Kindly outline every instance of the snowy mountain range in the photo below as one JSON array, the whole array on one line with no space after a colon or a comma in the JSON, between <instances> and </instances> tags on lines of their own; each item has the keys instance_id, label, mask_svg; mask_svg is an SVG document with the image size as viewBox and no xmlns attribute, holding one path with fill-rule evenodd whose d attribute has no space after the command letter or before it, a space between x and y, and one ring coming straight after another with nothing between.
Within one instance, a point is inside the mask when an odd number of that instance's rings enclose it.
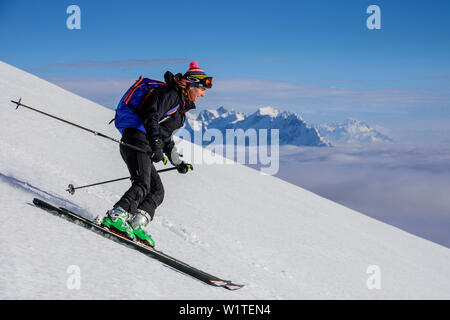
<instances>
[{"instance_id":1,"label":"snowy mountain range","mask_svg":"<svg viewBox=\"0 0 450 320\"><path fill-rule=\"evenodd\" d=\"M262 107L252 114L248 115L234 110L235 109L228 110L223 107L213 110L204 110L196 114L192 113L187 113L187 120L184 128L192 134L196 131L210 129L214 128L220 130L225 137L226 129L243 129L244 131L250 129L279 129L279 145L312 146L323 147L330 146L334 143L369 143L387 141L391 141L391 139L372 128L366 123L353 119L348 119L341 123L333 123L325 125L313 126L309 125L300 115L286 111L281 111L272 107Z\"/></svg>"},{"instance_id":2,"label":"snowy mountain range","mask_svg":"<svg viewBox=\"0 0 450 320\"><path fill-rule=\"evenodd\" d=\"M185 125L185 129L191 132L203 128L203 130L215 128L221 131L225 137L227 129L242 129L246 131L249 129L259 130L260 129L279 129L279 145L286 145L309 146L316 146L323 147L331 144L321 137L317 129L310 126L298 115L290 112L282 112L271 107L264 107L249 115L220 107L216 110L204 110L197 114L188 114L187 121ZM269 134L268 143L271 143Z\"/></svg>"},{"instance_id":3,"label":"snowy mountain range","mask_svg":"<svg viewBox=\"0 0 450 320\"><path fill-rule=\"evenodd\" d=\"M450 299L450 250L381 222L270 175L263 175L251 168L237 163L202 163L191 162L195 154L209 151L199 146L181 140L186 161L194 163L195 170L184 175L171 171L160 174L167 195L147 229L155 240L158 249L197 268L246 285L238 291L228 291L212 287L179 273L140 253L48 213L34 206L31 199L38 197L57 206L65 207L90 219L105 213L131 185L129 179L79 190L72 196L65 191L69 183L78 186L127 176L129 172L121 158L117 144L22 107L17 109L10 101L22 98L22 103L120 140L120 134L114 127L107 124L115 112L7 64L0 62L0 190L2 231L0 237L0 299L144 299L203 300L338 299ZM78 280L75 288L72 281L75 276ZM267 115L259 113L253 119ZM159 162L156 169L165 168Z\"/></svg>"},{"instance_id":4,"label":"snowy mountain range","mask_svg":"<svg viewBox=\"0 0 450 320\"><path fill-rule=\"evenodd\" d=\"M334 143L342 143L346 144L357 143L367 143L388 142L392 142L392 139L371 127L367 123L351 118L347 118L343 123L338 123L324 124L317 126L317 128L321 136L328 140Z\"/></svg>"}]
</instances>

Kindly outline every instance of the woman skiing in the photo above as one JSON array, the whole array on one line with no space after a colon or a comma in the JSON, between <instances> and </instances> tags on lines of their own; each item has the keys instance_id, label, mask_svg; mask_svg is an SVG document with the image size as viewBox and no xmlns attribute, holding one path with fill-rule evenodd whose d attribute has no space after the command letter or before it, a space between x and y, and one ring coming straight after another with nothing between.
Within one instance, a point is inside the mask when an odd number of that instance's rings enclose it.
<instances>
[{"instance_id":1,"label":"woman skiing","mask_svg":"<svg viewBox=\"0 0 450 320\"><path fill-rule=\"evenodd\" d=\"M155 243L151 236L143 230L153 218L157 207L162 203L164 196L164 189L159 175L153 164L165 160L164 153L180 173L186 174L193 166L181 160L176 148L172 137L175 131L182 127L185 121L185 113L195 108L195 103L200 97L204 97L206 89L212 87L212 78L207 76L196 62L191 62L188 71L183 75L179 73L175 75L167 71L164 76L165 83L148 79L147 86L156 86L146 93L138 108L133 108L130 103L122 103L129 102L131 94L135 96L139 86L146 87L138 82L130 89L121 101L116 112L115 125L122 134L122 141L149 152L140 152L120 144L120 153L127 166L131 176L132 185L106 215L102 223L109 228L113 227L119 231L127 234L133 240L137 238L153 247Z\"/></svg>"}]
</instances>

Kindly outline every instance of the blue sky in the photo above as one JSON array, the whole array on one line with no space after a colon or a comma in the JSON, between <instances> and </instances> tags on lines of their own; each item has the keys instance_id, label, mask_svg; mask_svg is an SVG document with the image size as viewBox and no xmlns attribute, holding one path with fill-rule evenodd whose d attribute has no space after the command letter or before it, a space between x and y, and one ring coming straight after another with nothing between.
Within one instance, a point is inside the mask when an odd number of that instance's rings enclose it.
<instances>
[{"instance_id":1,"label":"blue sky","mask_svg":"<svg viewBox=\"0 0 450 320\"><path fill-rule=\"evenodd\" d=\"M203 2L181 1L62 1L2 0L0 4L0 60L30 72L109 107L113 107L131 81L141 75L161 79L164 71L184 72L189 62L195 59L215 80L215 86L199 104L198 108L214 108L221 105L248 113L267 105L300 113L308 122L321 123L353 117L383 128L395 139L409 141L449 141L450 113L450 1L362 1L221 1ZM66 27L67 7L76 3L81 9L81 30L70 30ZM367 6L377 4L381 10L381 30L369 30L366 26Z\"/></svg>"}]
</instances>

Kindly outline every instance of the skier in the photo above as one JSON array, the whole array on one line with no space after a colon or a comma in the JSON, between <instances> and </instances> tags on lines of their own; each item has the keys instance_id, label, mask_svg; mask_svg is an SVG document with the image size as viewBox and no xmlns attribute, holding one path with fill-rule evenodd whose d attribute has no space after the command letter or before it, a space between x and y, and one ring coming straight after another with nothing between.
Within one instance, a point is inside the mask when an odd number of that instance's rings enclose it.
<instances>
[{"instance_id":1,"label":"skier","mask_svg":"<svg viewBox=\"0 0 450 320\"><path fill-rule=\"evenodd\" d=\"M182 127L185 121L185 113L196 108L195 103L200 97L204 97L206 89L212 87L212 77L208 77L196 62L191 62L188 69L184 75L180 73L173 75L169 70L164 74L165 85L154 89L138 110L133 112L116 112L115 125L122 134L122 141L148 151L148 153L140 152L122 145L120 147L120 153L127 166L131 176L132 185L115 205L106 214L103 220L103 224L108 227L112 227L125 234L133 240L137 238L153 247L156 243L144 229L153 218L157 207L163 202L164 194L164 189L159 175L153 164L165 160L164 153L180 174L184 174L193 169L192 165L183 161L176 148L172 137L175 131Z\"/></svg>"}]
</instances>

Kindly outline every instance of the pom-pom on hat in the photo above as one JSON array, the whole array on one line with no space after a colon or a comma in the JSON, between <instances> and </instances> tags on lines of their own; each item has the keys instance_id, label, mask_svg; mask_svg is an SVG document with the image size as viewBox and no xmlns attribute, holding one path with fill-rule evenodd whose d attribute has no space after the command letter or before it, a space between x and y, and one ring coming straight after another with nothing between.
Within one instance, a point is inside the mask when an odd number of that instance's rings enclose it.
<instances>
[{"instance_id":1,"label":"pom-pom on hat","mask_svg":"<svg viewBox=\"0 0 450 320\"><path fill-rule=\"evenodd\" d=\"M183 76L184 80L185 78L189 86L195 86L202 87L211 88L212 84L212 77L208 77L204 71L199 67L197 62L194 61L190 63L189 68Z\"/></svg>"},{"instance_id":2,"label":"pom-pom on hat","mask_svg":"<svg viewBox=\"0 0 450 320\"><path fill-rule=\"evenodd\" d=\"M185 79L187 76L191 76L196 77L201 79L202 78L206 77L206 75L204 71L200 68L199 67L197 62L194 61L190 63L189 68L184 75Z\"/></svg>"}]
</instances>

